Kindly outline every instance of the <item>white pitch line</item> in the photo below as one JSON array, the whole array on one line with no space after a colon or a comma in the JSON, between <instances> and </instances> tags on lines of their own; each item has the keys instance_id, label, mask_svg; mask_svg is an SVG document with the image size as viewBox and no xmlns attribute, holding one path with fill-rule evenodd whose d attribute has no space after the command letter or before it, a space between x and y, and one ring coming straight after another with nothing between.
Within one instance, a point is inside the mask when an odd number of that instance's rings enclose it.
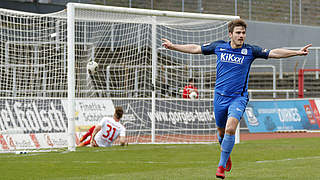
<instances>
[{"instance_id":1,"label":"white pitch line","mask_svg":"<svg viewBox=\"0 0 320 180\"><path fill-rule=\"evenodd\" d=\"M287 161L300 160L315 159L320 159L320 156L315 156L311 157L307 157L295 158L291 158L279 160L270 160L260 161L256 161L256 163L266 163L281 162Z\"/></svg>"},{"instance_id":2,"label":"white pitch line","mask_svg":"<svg viewBox=\"0 0 320 180\"><path fill-rule=\"evenodd\" d=\"M206 161L196 161L180 162L172 162L156 161L109 161L105 162L102 163L106 164L116 164L114 163L122 164L126 164L130 163L135 164L205 164L208 162ZM87 164L98 164L103 162L101 161L72 161L73 163L82 164L80 163Z\"/></svg>"}]
</instances>

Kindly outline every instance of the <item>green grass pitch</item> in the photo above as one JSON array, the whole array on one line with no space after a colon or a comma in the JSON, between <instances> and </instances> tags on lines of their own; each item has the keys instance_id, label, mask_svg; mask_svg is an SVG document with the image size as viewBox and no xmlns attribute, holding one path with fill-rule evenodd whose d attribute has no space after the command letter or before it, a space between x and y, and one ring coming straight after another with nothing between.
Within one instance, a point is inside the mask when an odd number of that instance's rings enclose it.
<instances>
[{"instance_id":1,"label":"green grass pitch","mask_svg":"<svg viewBox=\"0 0 320 180\"><path fill-rule=\"evenodd\" d=\"M151 180L149 179L164 180L198 180L215 179L215 172L219 159L219 148L218 144L180 144L178 145L131 145L123 147L117 146L109 148L89 148L91 147L78 148L76 152L66 152L62 150L57 152L41 153L15 154L11 153L7 154L0 154L0 165L1 179L10 179L14 180L21 179L45 179L51 180L70 179L74 180L85 179L116 179L123 180L130 179L134 180L138 179ZM232 172L226 174L226 179L243 180L271 179L306 180L320 179L320 138L298 138L296 139L283 139L251 141L244 141L235 146L232 155L233 165Z\"/></svg>"}]
</instances>

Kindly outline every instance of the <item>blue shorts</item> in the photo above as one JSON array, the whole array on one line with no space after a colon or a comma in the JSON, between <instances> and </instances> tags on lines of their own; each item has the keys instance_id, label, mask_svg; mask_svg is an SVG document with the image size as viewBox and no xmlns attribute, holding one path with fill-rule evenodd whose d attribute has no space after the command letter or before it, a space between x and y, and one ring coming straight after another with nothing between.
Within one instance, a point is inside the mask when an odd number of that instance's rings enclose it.
<instances>
[{"instance_id":1,"label":"blue shorts","mask_svg":"<svg viewBox=\"0 0 320 180\"><path fill-rule=\"evenodd\" d=\"M227 96L223 96L217 93L215 93L214 100L214 113L217 127L221 128L225 128L227 120L229 117L233 117L239 120L239 122L244 113L248 102L249 100L247 96L237 96L233 97Z\"/></svg>"}]
</instances>

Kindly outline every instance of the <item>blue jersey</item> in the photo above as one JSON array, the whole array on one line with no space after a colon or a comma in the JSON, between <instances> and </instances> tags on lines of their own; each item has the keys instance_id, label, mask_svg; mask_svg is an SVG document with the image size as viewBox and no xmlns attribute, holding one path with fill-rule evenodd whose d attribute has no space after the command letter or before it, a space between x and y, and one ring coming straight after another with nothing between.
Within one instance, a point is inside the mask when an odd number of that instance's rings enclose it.
<instances>
[{"instance_id":1,"label":"blue jersey","mask_svg":"<svg viewBox=\"0 0 320 180\"><path fill-rule=\"evenodd\" d=\"M262 47L247 44L243 44L242 48L238 48L234 49L231 47L230 42L220 41L216 41L211 43L202 45L201 48L203 55L217 54L217 69L216 76L215 93L226 96L247 96L248 83L249 73L251 65L256 58L263 58L267 59L270 51L270 50L260 48Z\"/></svg>"}]
</instances>

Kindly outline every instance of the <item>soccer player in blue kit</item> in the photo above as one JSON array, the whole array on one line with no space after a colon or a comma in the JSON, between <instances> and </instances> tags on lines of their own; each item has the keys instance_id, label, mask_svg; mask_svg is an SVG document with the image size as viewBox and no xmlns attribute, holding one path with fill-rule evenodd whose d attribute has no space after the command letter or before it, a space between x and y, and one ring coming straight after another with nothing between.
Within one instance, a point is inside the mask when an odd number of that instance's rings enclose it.
<instances>
[{"instance_id":1,"label":"soccer player in blue kit","mask_svg":"<svg viewBox=\"0 0 320 180\"><path fill-rule=\"evenodd\" d=\"M225 178L225 171L230 171L232 165L230 156L235 142L235 132L238 124L244 112L249 99L248 98L248 82L250 66L256 58L285 58L295 56L304 56L308 54L308 48L313 45L309 44L299 50L291 50L280 48L269 50L253 45L245 44L246 32L247 25L245 21L241 19L232 20L228 25L228 34L231 41L227 42L221 40L201 45L191 44L180 45L171 43L168 39L162 39L164 47L168 49L187 53L208 55L213 54L217 55L217 62L216 82L214 94L214 112L218 133L218 139L221 146L221 152L220 161L216 173L216 177L223 179Z\"/></svg>"}]
</instances>

